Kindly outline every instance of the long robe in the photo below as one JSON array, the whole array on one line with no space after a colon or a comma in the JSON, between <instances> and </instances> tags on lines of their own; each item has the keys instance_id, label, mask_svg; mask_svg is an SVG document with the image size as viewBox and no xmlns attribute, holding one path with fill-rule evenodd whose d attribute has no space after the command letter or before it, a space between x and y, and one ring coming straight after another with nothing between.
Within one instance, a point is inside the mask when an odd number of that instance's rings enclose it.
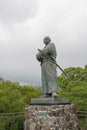
<instances>
[{"instance_id":1,"label":"long robe","mask_svg":"<svg viewBox=\"0 0 87 130\"><path fill-rule=\"evenodd\" d=\"M37 59L37 60L41 62L41 68L42 82L42 92L43 94L47 94L48 93L49 94L53 92L57 92L58 94L57 79L57 68L55 63L53 63L53 61L50 57L54 58L56 61L56 57L57 55L55 45L52 43L50 43L44 47L42 51L43 51L43 55L42 52L40 52L36 55Z\"/></svg>"}]
</instances>

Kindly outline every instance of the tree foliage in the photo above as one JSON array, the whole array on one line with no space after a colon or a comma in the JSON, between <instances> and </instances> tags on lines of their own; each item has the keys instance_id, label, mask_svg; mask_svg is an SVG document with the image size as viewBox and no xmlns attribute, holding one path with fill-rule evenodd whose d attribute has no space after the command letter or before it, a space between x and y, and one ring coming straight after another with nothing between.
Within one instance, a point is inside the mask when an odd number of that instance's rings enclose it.
<instances>
[{"instance_id":1,"label":"tree foliage","mask_svg":"<svg viewBox=\"0 0 87 130\"><path fill-rule=\"evenodd\" d=\"M58 77L58 83L61 89L61 91L59 95L60 97L64 97L69 98L71 102L76 104L79 111L80 110L86 110L87 112L87 64L84 68L78 67L75 68L75 67L66 68L64 71L66 72L69 77L70 78L66 78L62 72L61 76Z\"/></svg>"},{"instance_id":2,"label":"tree foliage","mask_svg":"<svg viewBox=\"0 0 87 130\"><path fill-rule=\"evenodd\" d=\"M0 82L0 113L4 113L5 111L5 113L10 112L17 112L24 111L26 105L30 103L30 99L33 97L37 97L41 95L40 90L31 86L21 86L17 83L14 83L10 81L2 81L4 82Z\"/></svg>"},{"instance_id":3,"label":"tree foliage","mask_svg":"<svg viewBox=\"0 0 87 130\"><path fill-rule=\"evenodd\" d=\"M28 86L26 85L22 86L18 83L16 83L9 81L5 81L1 76L0 79L0 113L21 112L23 111L24 113L26 105L29 105L31 98L36 98L41 96L41 93L39 88L31 87L33 86ZM78 67L75 68L75 67L66 68L64 71L66 72L69 77L70 78L66 78L63 73L58 78L58 83L60 87L60 91L61 89L59 96L65 98L63 97L70 99L71 103L75 103L77 106L78 110L83 110L87 111L87 64L84 68ZM23 124L24 122L24 118L12 119L14 120L8 119L6 120L2 118L0 118L0 130L19 130L19 125L17 124ZM9 128L10 124L12 128ZM7 128L6 126L7 123ZM21 130L23 129L22 127ZM20 121L21 119L21 123ZM11 125L12 124L14 125Z\"/></svg>"},{"instance_id":4,"label":"tree foliage","mask_svg":"<svg viewBox=\"0 0 87 130\"><path fill-rule=\"evenodd\" d=\"M6 81L1 78L0 79L0 114L5 113L23 112L25 111L26 104L27 105L29 105L31 98L36 98L40 96L41 96L41 94L40 89L32 87L33 86L21 86L17 83L12 82L10 81ZM23 126L24 122L24 118L20 117L16 117L18 118L14 118L10 119L9 117L6 121L6 118L0 118L0 130L19 130L20 124L23 124L20 126ZM20 129L23 130L23 127Z\"/></svg>"}]
</instances>

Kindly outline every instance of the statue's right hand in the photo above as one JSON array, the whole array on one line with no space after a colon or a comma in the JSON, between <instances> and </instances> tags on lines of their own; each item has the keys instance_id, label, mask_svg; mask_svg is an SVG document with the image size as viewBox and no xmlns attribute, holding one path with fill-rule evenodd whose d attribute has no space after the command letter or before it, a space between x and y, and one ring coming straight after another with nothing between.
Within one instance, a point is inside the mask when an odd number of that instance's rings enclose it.
<instances>
[{"instance_id":1,"label":"statue's right hand","mask_svg":"<svg viewBox=\"0 0 87 130\"><path fill-rule=\"evenodd\" d=\"M36 55L37 60L40 62L42 62L43 58L42 59L42 55L39 51Z\"/></svg>"}]
</instances>

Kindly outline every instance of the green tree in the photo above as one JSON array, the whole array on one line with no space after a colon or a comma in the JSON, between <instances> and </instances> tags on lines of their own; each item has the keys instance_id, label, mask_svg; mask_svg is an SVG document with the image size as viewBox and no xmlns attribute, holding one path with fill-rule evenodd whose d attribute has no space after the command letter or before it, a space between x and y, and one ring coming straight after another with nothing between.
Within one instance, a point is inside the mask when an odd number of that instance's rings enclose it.
<instances>
[{"instance_id":1,"label":"green tree","mask_svg":"<svg viewBox=\"0 0 87 130\"><path fill-rule=\"evenodd\" d=\"M35 98L34 97L36 98L40 96L41 96L41 94L40 89L30 86L20 86L19 83L15 83L10 81L1 80L0 85L0 113L8 113L21 112L23 111L24 113L26 105L29 105L31 98ZM5 119L1 117L0 120L0 130L19 130L20 124L23 124L24 122L24 118L20 117L18 118L14 118L10 119L10 118L6 120L6 117ZM21 129L21 130L23 129L23 125Z\"/></svg>"},{"instance_id":2,"label":"green tree","mask_svg":"<svg viewBox=\"0 0 87 130\"><path fill-rule=\"evenodd\" d=\"M76 104L79 111L80 110L86 110L87 112L87 64L84 68L78 67L75 68L75 67L66 68L64 71L66 72L64 73L67 73L70 78L69 79L64 76L64 74L60 74L62 75L58 77L58 83L61 89L61 91L59 95L61 97L65 97L69 98L71 102Z\"/></svg>"}]
</instances>

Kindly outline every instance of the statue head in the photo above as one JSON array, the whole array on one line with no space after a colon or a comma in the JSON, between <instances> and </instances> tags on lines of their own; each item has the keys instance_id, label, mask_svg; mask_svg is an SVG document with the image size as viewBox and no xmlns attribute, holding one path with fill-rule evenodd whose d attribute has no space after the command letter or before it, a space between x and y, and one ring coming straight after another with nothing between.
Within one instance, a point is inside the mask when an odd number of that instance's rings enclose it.
<instances>
[{"instance_id":1,"label":"statue head","mask_svg":"<svg viewBox=\"0 0 87 130\"><path fill-rule=\"evenodd\" d=\"M48 36L46 36L43 40L44 44L48 45L51 41L50 37Z\"/></svg>"}]
</instances>

